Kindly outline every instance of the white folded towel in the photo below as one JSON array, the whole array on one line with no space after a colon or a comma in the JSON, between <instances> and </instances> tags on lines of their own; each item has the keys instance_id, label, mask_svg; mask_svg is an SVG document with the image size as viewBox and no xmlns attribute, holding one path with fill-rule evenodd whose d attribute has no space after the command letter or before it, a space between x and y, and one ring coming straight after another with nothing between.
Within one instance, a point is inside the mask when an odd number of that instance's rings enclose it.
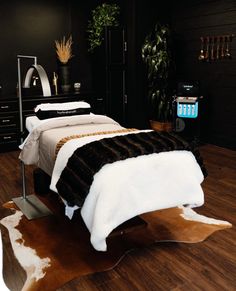
<instances>
[{"instance_id":1,"label":"white folded towel","mask_svg":"<svg viewBox=\"0 0 236 291\"><path fill-rule=\"evenodd\" d=\"M91 107L89 103L82 101L77 101L75 102L54 103L45 103L37 105L34 111L36 112L40 110L43 111L60 110L72 110L80 108L89 108Z\"/></svg>"}]
</instances>

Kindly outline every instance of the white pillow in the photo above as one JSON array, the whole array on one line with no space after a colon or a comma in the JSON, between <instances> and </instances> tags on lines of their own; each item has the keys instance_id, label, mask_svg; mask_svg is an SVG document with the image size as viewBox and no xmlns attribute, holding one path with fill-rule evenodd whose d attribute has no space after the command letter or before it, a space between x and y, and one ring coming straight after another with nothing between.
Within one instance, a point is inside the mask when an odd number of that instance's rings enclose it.
<instances>
[{"instance_id":1,"label":"white pillow","mask_svg":"<svg viewBox=\"0 0 236 291\"><path fill-rule=\"evenodd\" d=\"M38 105L35 109L35 113L36 115L40 120L45 119L58 117L69 116L77 115L90 114L91 110L91 107L89 103L82 101L77 102L54 103L45 103Z\"/></svg>"}]
</instances>

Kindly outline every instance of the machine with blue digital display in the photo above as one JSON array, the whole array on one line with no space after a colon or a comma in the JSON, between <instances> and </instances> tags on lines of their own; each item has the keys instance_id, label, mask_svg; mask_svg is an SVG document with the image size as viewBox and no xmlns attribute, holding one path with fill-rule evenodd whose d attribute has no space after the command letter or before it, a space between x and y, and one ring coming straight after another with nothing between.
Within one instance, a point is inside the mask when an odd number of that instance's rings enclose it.
<instances>
[{"instance_id":1,"label":"machine with blue digital display","mask_svg":"<svg viewBox=\"0 0 236 291\"><path fill-rule=\"evenodd\" d=\"M179 82L177 86L177 93L174 97L174 130L185 137L190 140L195 140L199 138L200 132L200 114L199 110L201 101L203 97L200 96L199 83L198 81L188 81L184 82Z\"/></svg>"},{"instance_id":2,"label":"machine with blue digital display","mask_svg":"<svg viewBox=\"0 0 236 291\"><path fill-rule=\"evenodd\" d=\"M177 115L178 117L189 118L197 118L198 114L198 104L197 97L177 97L176 101L177 103Z\"/></svg>"}]
</instances>

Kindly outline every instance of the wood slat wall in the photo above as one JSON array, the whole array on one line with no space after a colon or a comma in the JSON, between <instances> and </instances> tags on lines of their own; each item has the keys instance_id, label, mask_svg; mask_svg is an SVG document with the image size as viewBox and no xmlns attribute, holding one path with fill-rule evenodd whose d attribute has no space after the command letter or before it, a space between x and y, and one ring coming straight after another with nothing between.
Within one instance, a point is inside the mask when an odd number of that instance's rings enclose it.
<instances>
[{"instance_id":1,"label":"wood slat wall","mask_svg":"<svg viewBox=\"0 0 236 291\"><path fill-rule=\"evenodd\" d=\"M232 0L222 1L218 0L212 1L179 1L172 9L172 26L176 35L177 65L178 78L182 80L199 80L202 88L202 93L204 96L204 116L202 122L202 131L203 139L212 143L236 149L236 91L236 2ZM234 34L235 36L231 44L232 59L228 60L221 60L209 62L202 62L198 61L198 56L200 52L200 36L210 36L225 35L227 34Z\"/></svg>"}]
</instances>

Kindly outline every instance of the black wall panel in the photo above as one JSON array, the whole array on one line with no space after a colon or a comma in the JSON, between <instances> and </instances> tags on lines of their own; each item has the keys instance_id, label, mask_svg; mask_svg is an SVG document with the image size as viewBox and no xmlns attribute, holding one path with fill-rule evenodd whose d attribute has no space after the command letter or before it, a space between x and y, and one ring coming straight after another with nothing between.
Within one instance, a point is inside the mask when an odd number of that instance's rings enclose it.
<instances>
[{"instance_id":1,"label":"black wall panel","mask_svg":"<svg viewBox=\"0 0 236 291\"><path fill-rule=\"evenodd\" d=\"M10 1L2 0L0 4L0 26L1 30L0 67L0 83L3 87L2 91L2 95L6 96L10 94L15 94L17 79L17 54L30 55L34 55L38 57L38 61L46 70L51 80L52 78L52 72L56 70L56 59L54 45L54 40L60 38L64 35L68 36L71 30L70 5L68 1L64 0L55 1L57 0L48 1L44 0L32 1L27 0L17 1Z\"/></svg>"},{"instance_id":2,"label":"black wall panel","mask_svg":"<svg viewBox=\"0 0 236 291\"><path fill-rule=\"evenodd\" d=\"M236 2L232 0L222 1L217 0L213 1L181 1L172 7L172 26L176 36L177 60L177 70L179 79L187 79L200 80L204 97L205 110L201 127L204 140L211 143L236 149L236 94L235 96L236 85ZM225 59L208 62L201 62L197 59L200 52L200 37L225 35L234 34L235 36L231 44L231 49L232 59Z\"/></svg>"}]
</instances>

